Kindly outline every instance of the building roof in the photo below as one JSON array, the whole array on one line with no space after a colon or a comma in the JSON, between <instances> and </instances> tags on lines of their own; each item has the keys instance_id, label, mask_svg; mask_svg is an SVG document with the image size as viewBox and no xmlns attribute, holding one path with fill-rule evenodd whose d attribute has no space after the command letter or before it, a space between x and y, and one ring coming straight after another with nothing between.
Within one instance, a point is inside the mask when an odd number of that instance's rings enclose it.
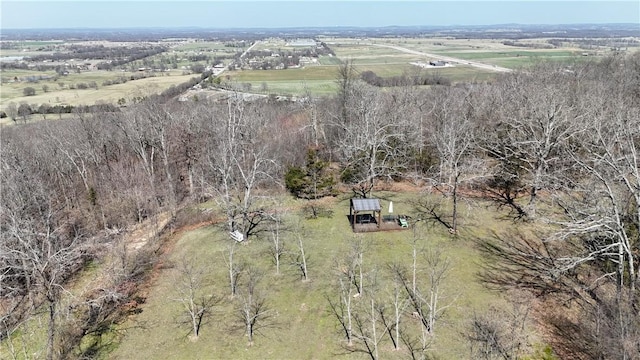
<instances>
[{"instance_id":1,"label":"building roof","mask_svg":"<svg viewBox=\"0 0 640 360\"><path fill-rule=\"evenodd\" d=\"M351 199L351 205L355 211L380 211L381 209L380 203L379 199L369 198L365 198L363 199Z\"/></svg>"}]
</instances>

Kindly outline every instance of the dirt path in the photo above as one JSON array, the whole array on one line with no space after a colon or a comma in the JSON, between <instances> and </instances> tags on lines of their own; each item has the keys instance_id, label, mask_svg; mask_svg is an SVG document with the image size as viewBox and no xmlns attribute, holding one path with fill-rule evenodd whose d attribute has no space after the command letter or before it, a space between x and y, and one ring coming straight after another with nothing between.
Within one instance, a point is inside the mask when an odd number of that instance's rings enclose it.
<instances>
[{"instance_id":1,"label":"dirt path","mask_svg":"<svg viewBox=\"0 0 640 360\"><path fill-rule=\"evenodd\" d=\"M162 231L171 220L171 216L169 212L165 212L157 214L155 219L150 219L135 226L126 236L127 251L136 251L143 247L148 241Z\"/></svg>"}]
</instances>

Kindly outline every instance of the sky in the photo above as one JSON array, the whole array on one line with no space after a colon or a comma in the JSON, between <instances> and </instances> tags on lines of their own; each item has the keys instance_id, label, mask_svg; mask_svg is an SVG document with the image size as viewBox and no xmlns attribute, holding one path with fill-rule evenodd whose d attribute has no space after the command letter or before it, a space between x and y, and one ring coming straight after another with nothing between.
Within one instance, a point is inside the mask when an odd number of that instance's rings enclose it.
<instances>
[{"instance_id":1,"label":"sky","mask_svg":"<svg viewBox=\"0 0 640 360\"><path fill-rule=\"evenodd\" d=\"M340 1L315 0L279 1L260 0L256 1L236 0L162 1L154 0L132 1L114 1L84 0L64 1L0 0L0 29L57 28L137 28L160 27L166 28L189 27L220 28L261 28L357 26L355 27L480 25L511 24L542 24L629 23L640 24L640 1L588 1L581 0L557 1L539 0L517 1L511 0L489 1L478 0L420 1L366 1L362 0Z\"/></svg>"}]
</instances>

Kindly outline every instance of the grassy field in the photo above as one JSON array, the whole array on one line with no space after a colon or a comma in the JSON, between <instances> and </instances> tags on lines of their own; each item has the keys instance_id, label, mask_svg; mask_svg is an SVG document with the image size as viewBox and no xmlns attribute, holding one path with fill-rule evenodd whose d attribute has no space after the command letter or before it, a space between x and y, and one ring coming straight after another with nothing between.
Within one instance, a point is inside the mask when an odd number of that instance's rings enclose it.
<instances>
[{"instance_id":1,"label":"grassy field","mask_svg":"<svg viewBox=\"0 0 640 360\"><path fill-rule=\"evenodd\" d=\"M251 83L251 92L256 93L287 95L303 95L308 92L312 94L321 96L334 94L336 90L336 83L338 72L338 66L314 66L298 69L276 70L246 70L227 73L232 81L239 83ZM495 72L487 71L464 65L460 66L435 69L421 69L408 63L396 64L396 66L378 63L360 64L354 61L357 71L373 71L379 76L384 77L421 74L428 76L445 77L454 83L469 81L489 81L495 76Z\"/></svg>"},{"instance_id":2,"label":"grassy field","mask_svg":"<svg viewBox=\"0 0 640 360\"><path fill-rule=\"evenodd\" d=\"M309 93L317 95L329 95L335 93L335 82L337 74L337 66L326 66L320 65L294 69L280 70L245 70L225 73L225 77L228 75L232 82L251 84L251 92L257 93L300 96Z\"/></svg>"},{"instance_id":3,"label":"grassy field","mask_svg":"<svg viewBox=\"0 0 640 360\"><path fill-rule=\"evenodd\" d=\"M248 41L246 47L227 47L224 43L217 41L201 41L197 42L192 42L180 45L173 48L172 50L178 52L187 52L192 51L196 52L205 51L227 51L227 50L235 52L245 50L250 45Z\"/></svg>"},{"instance_id":4,"label":"grassy field","mask_svg":"<svg viewBox=\"0 0 640 360\"><path fill-rule=\"evenodd\" d=\"M282 70L246 70L224 73L232 78L242 82L251 81L294 81L317 80L335 80L336 78L337 66L310 66L302 68L297 68Z\"/></svg>"},{"instance_id":5,"label":"grassy field","mask_svg":"<svg viewBox=\"0 0 640 360\"><path fill-rule=\"evenodd\" d=\"M305 251L309 257L310 282L302 282L296 269L286 265L277 276L268 255L268 239L252 239L250 243L237 246L236 258L262 270L262 279L258 290L265 295L274 316L272 326L257 333L254 346L247 346L247 341L234 316L234 305L229 295L225 257L231 241L225 231L209 226L181 234L164 260L165 266L155 279L141 312L120 327L123 334L120 345L105 358L115 359L146 358L182 359L188 358L253 359L300 359L304 358L331 359L344 352L337 321L330 313L326 297L336 296L336 259L340 259L348 250L352 242L362 240L365 245L364 266L369 275L376 273L380 279L386 278L386 265L392 262L410 263L412 230L378 233L352 234L347 218L348 198L336 199L329 205L333 211L333 217L310 220L301 220L296 210L302 203L297 201L287 206L290 210L289 224L303 230ZM452 306L438 326L431 353L443 359L458 359L468 357L468 348L461 334L467 324L470 314L502 301L498 294L488 292L477 281L475 275L481 260L467 234L455 240L441 228L418 224L417 233L420 249L438 249L452 261L452 269L441 294L442 303L451 302ZM195 343L187 338L189 327L177 323L181 313L181 305L172 299L179 297L175 286L179 277L177 267L185 257L192 264L207 268L212 286L206 289L221 296L224 300L215 310L209 323L204 325L199 339ZM482 231L478 227L497 226L489 213L479 208L466 214L464 228L472 232ZM407 201L413 195L387 192L376 194L384 199L383 208L393 199L396 213L411 214L412 210ZM407 354L392 351L388 339L381 344L382 358L404 358ZM292 233L285 234L287 249L294 250L296 241ZM378 295L383 299L389 288L380 286ZM364 358L362 354L350 354L346 358Z\"/></svg>"},{"instance_id":6,"label":"grassy field","mask_svg":"<svg viewBox=\"0 0 640 360\"><path fill-rule=\"evenodd\" d=\"M146 78L127 82L123 84L117 84L106 86L102 86L103 81L131 74L127 73L100 71L95 71L78 74L71 74L56 81L52 80L42 80L37 83L19 82L2 84L0 104L3 110L7 104L12 102L18 104L22 102L38 105L45 103L53 106L58 104L81 105L92 105L97 102L116 103L118 99L123 98L127 101L133 97L144 96L154 93L159 93L172 85L177 85L184 82L197 75L181 75L182 71L174 71L171 76L164 73L160 76ZM68 87L82 83L87 83L94 81L99 85L97 89L90 88L86 89L72 89ZM32 87L36 90L36 94L32 96L24 96L23 90L27 87ZM43 91L43 84L49 87L48 93Z\"/></svg>"}]
</instances>

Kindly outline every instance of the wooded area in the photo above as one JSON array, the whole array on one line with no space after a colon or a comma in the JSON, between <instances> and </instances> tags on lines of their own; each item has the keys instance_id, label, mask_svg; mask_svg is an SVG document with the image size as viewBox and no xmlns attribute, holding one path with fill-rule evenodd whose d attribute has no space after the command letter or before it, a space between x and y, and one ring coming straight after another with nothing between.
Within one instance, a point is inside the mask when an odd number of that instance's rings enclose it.
<instances>
[{"instance_id":1,"label":"wooded area","mask_svg":"<svg viewBox=\"0 0 640 360\"><path fill-rule=\"evenodd\" d=\"M308 198L334 193L335 180L358 196L367 197L380 181L408 181L443 195L450 207L420 199L415 203L423 218L446 227L455 237L459 229L459 203L466 197L481 197L510 212L503 231L476 240L488 258L482 277L491 288L524 290L552 306L543 322L552 335L547 339L558 354L575 359L640 358L639 260L640 254L640 52L566 66L548 62L498 77L494 82L424 88L409 84L381 90L362 81L351 63L344 62L338 75L339 95L329 98L307 98L301 102L243 101L233 97L223 102L180 102L155 97L116 111L76 112L73 119L40 121L1 128L0 170L0 253L1 339L7 339L24 319L47 308L47 358L65 358L84 335L98 330L136 297L129 285L152 266L152 254L131 253L122 243L122 232L130 225L166 215L173 218L182 209L206 201L214 201L223 211L210 216L222 219L226 232L240 231L246 240L279 224L265 197L285 191L285 173L296 166L305 182L293 192ZM58 306L67 281L92 260L114 258L110 279L71 310ZM436 303L428 312L405 269L399 266L393 269L400 293L405 292L428 333L433 331L438 315ZM244 301L241 311L251 342L255 318L267 312L251 288L237 292ZM484 344L482 358L518 350L499 339L484 336L490 323L479 318L475 341ZM344 275L341 301L330 300L333 311L341 315L357 288L357 261ZM362 338L366 319L339 317L349 342ZM215 299L205 298L200 306L187 307L196 337L199 317ZM447 267L435 253L430 257L435 277ZM509 231L513 222L530 223L530 233ZM230 282L235 295L233 253L230 249ZM375 335L367 346L369 356L377 356ZM300 239L301 271L306 279L306 260ZM406 339L412 350L426 345L417 339ZM197 274L184 263L184 272L196 280ZM187 297L193 296L189 283L183 287ZM389 334L400 345L402 333ZM276 262L278 258L278 240L274 238ZM371 316L378 316L371 300Z\"/></svg>"}]
</instances>

